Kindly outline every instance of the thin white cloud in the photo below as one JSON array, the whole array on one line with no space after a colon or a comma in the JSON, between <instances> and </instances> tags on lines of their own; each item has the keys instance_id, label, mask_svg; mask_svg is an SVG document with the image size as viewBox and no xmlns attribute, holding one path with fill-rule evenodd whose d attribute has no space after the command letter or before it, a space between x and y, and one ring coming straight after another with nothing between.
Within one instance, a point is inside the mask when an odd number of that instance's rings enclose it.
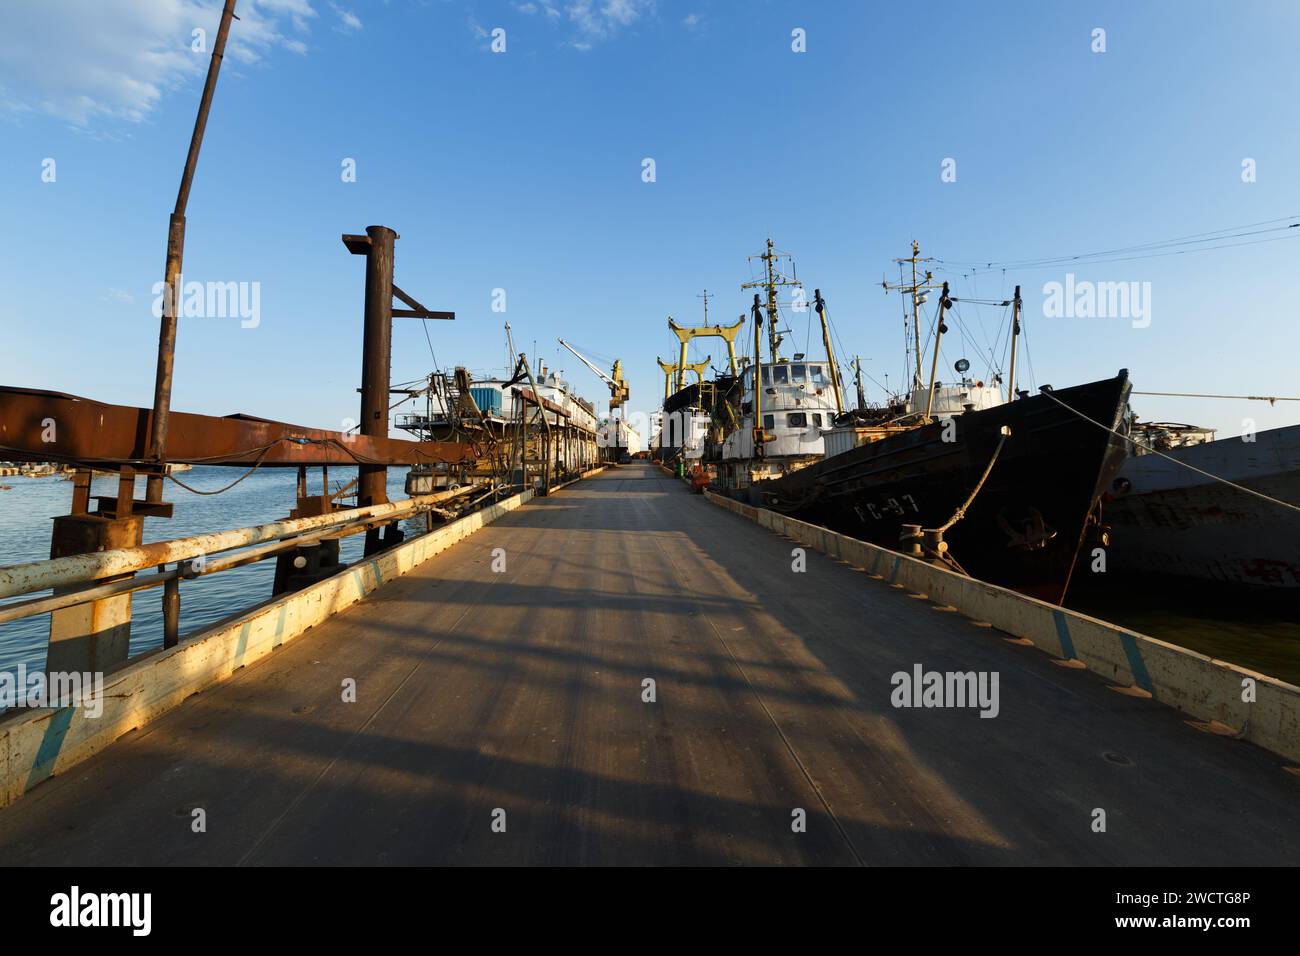
<instances>
[{"instance_id":1,"label":"thin white cloud","mask_svg":"<svg viewBox=\"0 0 1300 956\"><path fill-rule=\"evenodd\" d=\"M479 49L485 51L490 51L491 47L491 35L488 29L471 14L467 21L469 29L474 38Z\"/></svg>"},{"instance_id":2,"label":"thin white cloud","mask_svg":"<svg viewBox=\"0 0 1300 956\"><path fill-rule=\"evenodd\" d=\"M514 0L511 5L518 12L528 16L543 16L553 24L559 24L566 20L573 28L573 35L563 42L565 46L580 51L590 51L596 44L608 40L655 9L655 0Z\"/></svg>"},{"instance_id":3,"label":"thin white cloud","mask_svg":"<svg viewBox=\"0 0 1300 956\"><path fill-rule=\"evenodd\" d=\"M576 48L579 42L589 43L608 39L620 30L630 25L654 8L654 0L572 0L565 11L578 30L582 38L573 44Z\"/></svg>"},{"instance_id":4,"label":"thin white cloud","mask_svg":"<svg viewBox=\"0 0 1300 956\"><path fill-rule=\"evenodd\" d=\"M527 15L534 15L541 14L552 20L557 20L562 17L562 13L553 0L539 0L535 2L529 0L525 2L516 2L512 4L516 10Z\"/></svg>"},{"instance_id":5,"label":"thin white cloud","mask_svg":"<svg viewBox=\"0 0 1300 956\"><path fill-rule=\"evenodd\" d=\"M337 16L340 22L336 29L340 32L346 33L360 31L363 26L362 22L354 13L341 7L331 1L330 5Z\"/></svg>"},{"instance_id":6,"label":"thin white cloud","mask_svg":"<svg viewBox=\"0 0 1300 956\"><path fill-rule=\"evenodd\" d=\"M218 0L43 0L6 5L0 37L0 114L51 114L84 128L102 119L130 122L144 121L166 93L206 71L223 4ZM309 0L242 0L227 46L228 59L245 64L260 62L279 46L301 55L307 48L303 38L316 14ZM194 51L194 30L206 30L206 49Z\"/></svg>"}]
</instances>

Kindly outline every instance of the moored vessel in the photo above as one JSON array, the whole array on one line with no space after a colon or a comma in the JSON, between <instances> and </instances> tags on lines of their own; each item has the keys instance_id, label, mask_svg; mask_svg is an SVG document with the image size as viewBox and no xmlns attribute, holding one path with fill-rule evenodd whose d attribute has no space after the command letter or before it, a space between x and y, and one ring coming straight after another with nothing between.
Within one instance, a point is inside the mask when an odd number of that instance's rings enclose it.
<instances>
[{"instance_id":1,"label":"moored vessel","mask_svg":"<svg viewBox=\"0 0 1300 956\"><path fill-rule=\"evenodd\" d=\"M1214 441L1212 431L1184 426L1143 426L1138 437L1146 438L1120 468L1112 490L1115 499L1106 514L1116 533L1110 567L1118 572L1145 572L1272 589L1300 589L1300 514L1293 508L1300 503L1300 424Z\"/></svg>"},{"instance_id":2,"label":"moored vessel","mask_svg":"<svg viewBox=\"0 0 1300 956\"><path fill-rule=\"evenodd\" d=\"M997 304L1011 307L1010 362L1004 400L1001 375L995 372L987 383L967 377L971 365L964 357L954 365L960 379L947 385L936 380L946 316L955 306L947 283L932 284L930 274L916 276L919 248L913 243L911 260L913 282L895 287L910 294L916 358L910 391L877 409L860 407L836 417L835 427L823 431L821 457L757 480L744 496L752 503L874 543L943 564L961 572L1056 603L1062 602L1082 547L1090 537L1100 546L1109 541L1102 514L1103 499L1127 452L1123 436L1095 427L1093 420L1116 430L1123 423L1130 387L1127 369L1112 378L1034 396L1014 389L1022 302L1018 286L1012 299ZM929 381L922 383L920 305L932 289L940 291ZM828 358L838 386L828 339Z\"/></svg>"},{"instance_id":3,"label":"moored vessel","mask_svg":"<svg viewBox=\"0 0 1300 956\"><path fill-rule=\"evenodd\" d=\"M1122 422L1130 387L1126 369L1115 377L1017 400L910 427L881 426L869 440L777 480L757 484L750 497L752 502L878 545L941 558L971 576L1057 603L1063 599L1081 548L1090 535L1103 545L1107 537L1101 502L1125 457L1124 440L1084 421L1080 414L1117 428Z\"/></svg>"}]
</instances>

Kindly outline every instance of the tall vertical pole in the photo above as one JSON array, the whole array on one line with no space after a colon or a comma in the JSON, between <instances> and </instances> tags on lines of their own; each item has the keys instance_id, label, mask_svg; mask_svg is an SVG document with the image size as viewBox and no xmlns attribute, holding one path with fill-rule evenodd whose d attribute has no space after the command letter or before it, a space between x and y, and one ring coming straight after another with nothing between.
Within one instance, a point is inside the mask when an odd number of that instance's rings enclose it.
<instances>
[{"instance_id":1,"label":"tall vertical pole","mask_svg":"<svg viewBox=\"0 0 1300 956\"><path fill-rule=\"evenodd\" d=\"M754 398L753 402L754 420L753 436L754 446L754 458L763 458L763 442L764 434L762 425L761 402L762 387L761 380L761 373L763 366L761 355L761 337L762 315L759 293L755 293L751 310L755 328Z\"/></svg>"},{"instance_id":2,"label":"tall vertical pole","mask_svg":"<svg viewBox=\"0 0 1300 956\"><path fill-rule=\"evenodd\" d=\"M913 239L911 260L912 276L911 294L912 306L912 314L915 342L915 387L919 387L922 379L922 368L921 345L917 297L918 290L917 283L916 266L919 253L919 243Z\"/></svg>"},{"instance_id":3,"label":"tall vertical pole","mask_svg":"<svg viewBox=\"0 0 1300 956\"><path fill-rule=\"evenodd\" d=\"M772 240L768 238L765 258L767 279L767 309L769 326L768 331L771 360L774 364L779 361L777 335L778 313L776 286L774 270L775 255Z\"/></svg>"},{"instance_id":4,"label":"tall vertical pole","mask_svg":"<svg viewBox=\"0 0 1300 956\"><path fill-rule=\"evenodd\" d=\"M825 303L819 289L815 289L815 309L821 321L824 344L830 368L836 406L838 415L844 412L843 402L841 394L841 385L840 376L833 352Z\"/></svg>"},{"instance_id":5,"label":"tall vertical pole","mask_svg":"<svg viewBox=\"0 0 1300 956\"><path fill-rule=\"evenodd\" d=\"M155 390L150 439L150 457L160 464L165 462L177 332L177 309L180 299L187 203L224 52L237 0L226 0L220 21L173 213L170 218L165 269L165 283L157 359ZM147 499L161 502L162 490L161 466L158 473L150 476L147 485Z\"/></svg>"},{"instance_id":6,"label":"tall vertical pole","mask_svg":"<svg viewBox=\"0 0 1300 956\"><path fill-rule=\"evenodd\" d=\"M930 420L933 404L935 382L937 375L937 366L939 359L941 338L946 329L943 319L946 308L950 304L948 296L949 287L947 282L943 283L935 337L934 352L932 362L932 368L929 383L926 414L926 422Z\"/></svg>"},{"instance_id":7,"label":"tall vertical pole","mask_svg":"<svg viewBox=\"0 0 1300 956\"><path fill-rule=\"evenodd\" d=\"M1021 332L1020 323L1020 318L1022 303L1021 299L1020 286L1016 285L1013 301L1013 320L1008 387L1008 402L1015 400L1015 379L1018 338Z\"/></svg>"},{"instance_id":8,"label":"tall vertical pole","mask_svg":"<svg viewBox=\"0 0 1300 956\"><path fill-rule=\"evenodd\" d=\"M395 231L385 226L373 225L365 229L370 241L366 256L366 270L361 391L360 432L363 436L386 438L388 433L388 413L391 355L393 279ZM358 488L358 507L387 503L387 467L383 465L363 465L359 465Z\"/></svg>"}]
</instances>

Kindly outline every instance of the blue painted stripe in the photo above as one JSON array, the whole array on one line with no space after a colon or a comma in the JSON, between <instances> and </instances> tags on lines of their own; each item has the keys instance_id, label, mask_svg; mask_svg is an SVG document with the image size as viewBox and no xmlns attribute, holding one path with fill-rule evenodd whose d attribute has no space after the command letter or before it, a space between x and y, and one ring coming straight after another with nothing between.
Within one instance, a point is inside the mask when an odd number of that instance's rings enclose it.
<instances>
[{"instance_id":1,"label":"blue painted stripe","mask_svg":"<svg viewBox=\"0 0 1300 956\"><path fill-rule=\"evenodd\" d=\"M27 790L48 778L52 773L71 722L75 708L71 705L54 712L48 721L26 784Z\"/></svg>"},{"instance_id":2,"label":"blue painted stripe","mask_svg":"<svg viewBox=\"0 0 1300 956\"><path fill-rule=\"evenodd\" d=\"M354 568L351 572L355 582L360 597L364 597L366 593L366 589L364 584L364 580L358 570Z\"/></svg>"},{"instance_id":3,"label":"blue painted stripe","mask_svg":"<svg viewBox=\"0 0 1300 956\"><path fill-rule=\"evenodd\" d=\"M891 584L896 582L902 559L899 555L895 560L892 572L891 571L890 582Z\"/></svg>"},{"instance_id":4,"label":"blue painted stripe","mask_svg":"<svg viewBox=\"0 0 1300 956\"><path fill-rule=\"evenodd\" d=\"M252 620L246 622L242 625L235 653L235 667L237 668L243 665L243 660L247 647Z\"/></svg>"},{"instance_id":5,"label":"blue painted stripe","mask_svg":"<svg viewBox=\"0 0 1300 956\"><path fill-rule=\"evenodd\" d=\"M1130 633L1121 633L1121 643L1125 652L1136 685L1154 696L1155 688L1137 644L1136 636Z\"/></svg>"},{"instance_id":6,"label":"blue painted stripe","mask_svg":"<svg viewBox=\"0 0 1300 956\"><path fill-rule=\"evenodd\" d=\"M376 586L379 586L383 584L382 574L380 566L377 560L370 562L375 576Z\"/></svg>"},{"instance_id":7,"label":"blue painted stripe","mask_svg":"<svg viewBox=\"0 0 1300 956\"><path fill-rule=\"evenodd\" d=\"M1071 660L1076 659L1075 649L1068 628L1068 622L1064 613L1059 610L1054 610L1053 615L1061 647L1061 657Z\"/></svg>"},{"instance_id":8,"label":"blue painted stripe","mask_svg":"<svg viewBox=\"0 0 1300 956\"><path fill-rule=\"evenodd\" d=\"M279 647L283 642L283 637L287 613L287 604L282 604L280 610L277 620L276 628L273 643L273 647Z\"/></svg>"}]
</instances>

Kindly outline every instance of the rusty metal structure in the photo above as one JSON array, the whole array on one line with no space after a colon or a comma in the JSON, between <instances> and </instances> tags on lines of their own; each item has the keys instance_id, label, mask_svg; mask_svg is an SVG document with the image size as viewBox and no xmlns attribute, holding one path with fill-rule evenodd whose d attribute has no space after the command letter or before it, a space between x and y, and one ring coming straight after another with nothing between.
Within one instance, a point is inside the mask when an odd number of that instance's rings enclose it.
<instances>
[{"instance_id":1,"label":"rusty metal structure","mask_svg":"<svg viewBox=\"0 0 1300 956\"><path fill-rule=\"evenodd\" d=\"M402 540L396 518L406 512L385 512L388 466L463 462L477 457L472 445L454 442L414 442L387 437L392 318L454 319L454 313L428 310L393 283L395 231L382 225L369 226L364 235L343 235L347 250L366 257L360 434L305 427L243 414L216 416L171 411L181 276L188 200L237 0L226 0L169 226L154 398L151 409L106 404L79 396L39 389L0 386L0 451L13 460L63 463L74 471L70 514L55 518L50 553L51 560L141 546L144 517L171 517L173 505L163 500L163 484L173 463L244 466L246 475L261 467L298 467L297 500L290 519L330 516L338 534L310 542L312 559L288 549L270 549L262 556L277 556L276 591L290 590L337 569L338 537L365 531L367 555ZM77 603L55 600L51 615L47 670L107 670L127 660L131 614L131 571L95 581L102 591ZM321 495L308 494L306 468L345 465L358 467L356 510L341 508L324 472ZM163 601L166 639L174 643L179 617L178 573L168 574ZM117 473L116 494L92 497L91 481L95 471ZM136 476L146 477L145 499L135 499ZM408 308L393 309L394 297ZM349 521L351 513L371 520Z\"/></svg>"}]
</instances>

